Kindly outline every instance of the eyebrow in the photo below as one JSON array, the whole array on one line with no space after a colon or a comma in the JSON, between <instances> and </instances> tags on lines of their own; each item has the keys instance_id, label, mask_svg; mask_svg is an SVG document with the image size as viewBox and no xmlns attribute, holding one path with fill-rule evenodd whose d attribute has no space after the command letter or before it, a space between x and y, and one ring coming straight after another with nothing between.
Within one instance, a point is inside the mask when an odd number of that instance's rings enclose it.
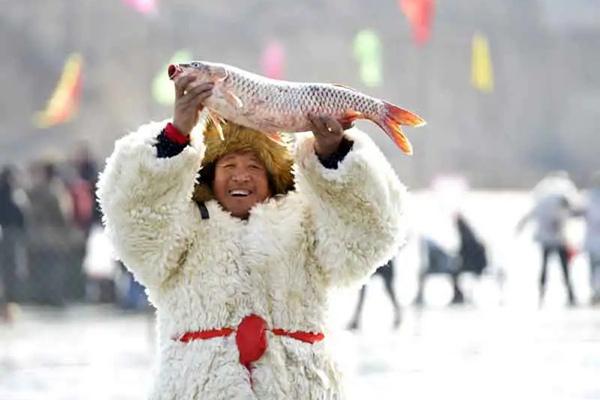
<instances>
[{"instance_id":1,"label":"eyebrow","mask_svg":"<svg viewBox=\"0 0 600 400\"><path fill-rule=\"evenodd\" d=\"M217 163L221 162L225 162L234 158L234 155L230 153L221 157L217 162ZM263 163L261 159L252 152L250 152L250 161L256 162L261 164L262 165Z\"/></svg>"}]
</instances>

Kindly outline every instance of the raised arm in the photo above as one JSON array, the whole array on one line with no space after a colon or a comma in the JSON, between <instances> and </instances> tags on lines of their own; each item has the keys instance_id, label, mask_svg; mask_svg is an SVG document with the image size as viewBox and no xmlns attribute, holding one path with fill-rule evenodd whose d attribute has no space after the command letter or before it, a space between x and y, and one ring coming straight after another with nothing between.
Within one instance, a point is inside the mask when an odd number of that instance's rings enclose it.
<instances>
[{"instance_id":1,"label":"raised arm","mask_svg":"<svg viewBox=\"0 0 600 400\"><path fill-rule=\"evenodd\" d=\"M159 286L177 267L194 225L200 223L199 211L191 199L197 175L201 165L204 149L201 133L197 135L199 143L189 144L190 134L196 125L202 102L209 96L212 86L199 84L188 76L182 75L175 83L176 97L173 123L152 123L144 126L117 141L113 154L109 158L98 182L98 196L108 234L119 257L142 284L151 287ZM204 127L198 126L199 131Z\"/></svg>"},{"instance_id":2,"label":"raised arm","mask_svg":"<svg viewBox=\"0 0 600 400\"><path fill-rule=\"evenodd\" d=\"M406 226L402 215L405 204L406 191L382 153L367 135L354 128L345 132L337 151L323 157L316 154L328 145L319 142L317 131L313 137L305 137L299 141L296 155L298 188L306 197L311 211L314 240L314 253L329 284L339 286L351 284L368 276L379 266L390 260L403 242ZM336 131L336 126L325 127L330 131Z\"/></svg>"}]
</instances>

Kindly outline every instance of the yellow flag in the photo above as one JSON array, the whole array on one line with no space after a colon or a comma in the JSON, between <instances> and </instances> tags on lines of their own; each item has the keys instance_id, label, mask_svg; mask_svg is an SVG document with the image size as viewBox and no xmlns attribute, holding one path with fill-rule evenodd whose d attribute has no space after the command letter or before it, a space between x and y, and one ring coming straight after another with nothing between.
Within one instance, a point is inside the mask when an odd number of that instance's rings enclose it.
<instances>
[{"instance_id":1,"label":"yellow flag","mask_svg":"<svg viewBox=\"0 0 600 400\"><path fill-rule=\"evenodd\" d=\"M487 38L479 33L475 33L472 40L472 54L471 77L471 83L475 88L484 92L492 92L494 87L494 80L492 63L490 55L489 46Z\"/></svg>"},{"instance_id":2,"label":"yellow flag","mask_svg":"<svg viewBox=\"0 0 600 400\"><path fill-rule=\"evenodd\" d=\"M34 117L33 121L36 126L40 128L45 128L67 122L76 115L78 109L82 82L82 73L83 59L81 55L77 53L72 53L65 63L62 74L57 85L44 110L37 113Z\"/></svg>"}]
</instances>

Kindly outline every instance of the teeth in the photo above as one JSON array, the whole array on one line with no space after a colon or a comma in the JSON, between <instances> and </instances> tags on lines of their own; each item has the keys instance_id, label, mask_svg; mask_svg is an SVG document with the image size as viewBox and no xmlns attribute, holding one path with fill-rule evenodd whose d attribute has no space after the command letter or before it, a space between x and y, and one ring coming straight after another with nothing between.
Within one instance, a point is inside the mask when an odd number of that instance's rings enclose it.
<instances>
[{"instance_id":1,"label":"teeth","mask_svg":"<svg viewBox=\"0 0 600 400\"><path fill-rule=\"evenodd\" d=\"M233 196L246 196L250 194L250 192L246 190L232 190L228 193Z\"/></svg>"}]
</instances>

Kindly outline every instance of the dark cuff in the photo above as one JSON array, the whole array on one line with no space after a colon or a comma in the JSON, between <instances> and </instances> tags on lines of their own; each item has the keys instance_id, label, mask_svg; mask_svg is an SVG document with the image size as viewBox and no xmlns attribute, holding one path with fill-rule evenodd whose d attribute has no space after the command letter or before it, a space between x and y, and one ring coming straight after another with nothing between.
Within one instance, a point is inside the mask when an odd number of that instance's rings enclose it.
<instances>
[{"instance_id":1,"label":"dark cuff","mask_svg":"<svg viewBox=\"0 0 600 400\"><path fill-rule=\"evenodd\" d=\"M189 143L189 136L181 134L177 128L169 122L157 138L157 142L155 146L157 150L157 158L169 158L180 154Z\"/></svg>"},{"instance_id":2,"label":"dark cuff","mask_svg":"<svg viewBox=\"0 0 600 400\"><path fill-rule=\"evenodd\" d=\"M337 169L339 163L342 162L345 157L353 147L353 142L345 137L343 137L340 143L336 152L325 158L323 158L317 155L318 159L325 168L332 169Z\"/></svg>"}]
</instances>

